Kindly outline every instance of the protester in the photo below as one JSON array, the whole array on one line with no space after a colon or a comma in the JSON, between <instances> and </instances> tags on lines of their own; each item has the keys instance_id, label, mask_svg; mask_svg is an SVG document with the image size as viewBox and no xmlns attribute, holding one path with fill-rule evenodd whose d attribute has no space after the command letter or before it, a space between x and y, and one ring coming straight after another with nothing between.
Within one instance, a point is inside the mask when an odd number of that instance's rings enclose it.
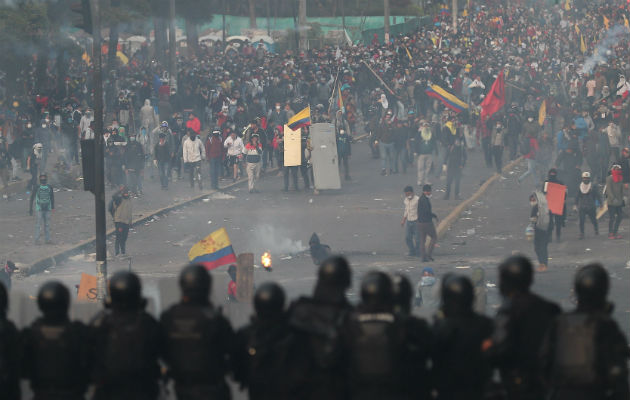
<instances>
[{"instance_id":1,"label":"protester","mask_svg":"<svg viewBox=\"0 0 630 400\"><path fill-rule=\"evenodd\" d=\"M117 193L113 195L109 205L109 211L113 218L115 226L115 257L122 253L122 257L126 256L126 244L130 227L132 222L132 205L129 192L127 186L122 186Z\"/></svg>"},{"instance_id":2,"label":"protester","mask_svg":"<svg viewBox=\"0 0 630 400\"><path fill-rule=\"evenodd\" d=\"M404 193L405 197L403 201L405 209L401 223L401 226L405 226L405 241L408 247L409 251L407 255L411 257L418 256L420 255L419 231L418 218L418 202L420 198L413 193L413 189L410 185L404 188Z\"/></svg>"},{"instance_id":3,"label":"protester","mask_svg":"<svg viewBox=\"0 0 630 400\"><path fill-rule=\"evenodd\" d=\"M425 185L421 188L423 193L418 200L418 208L417 212L419 231L419 244L420 250L419 255L422 259L423 262L434 261L432 257L432 253L437 241L437 234L433 223L433 219L438 219L436 215L432 211L430 198L432 194L432 189L430 185ZM431 239L427 249L427 245L426 241L427 237Z\"/></svg>"},{"instance_id":4,"label":"protester","mask_svg":"<svg viewBox=\"0 0 630 400\"><path fill-rule=\"evenodd\" d=\"M45 241L46 244L51 244L53 243L50 236L50 217L55 208L54 195L53 187L48 182L48 178L46 174L41 174L39 177L39 184L31 193L29 204L29 215L33 215L33 202L35 202L35 210L37 213L35 239L35 244L40 244L41 229L44 229Z\"/></svg>"},{"instance_id":5,"label":"protester","mask_svg":"<svg viewBox=\"0 0 630 400\"><path fill-rule=\"evenodd\" d=\"M622 209L624 205L623 190L623 179L621 167L619 164L613 164L610 175L606 178L606 184L604 190L604 194L608 208L609 220L609 228L608 239L620 239L623 237L617 233L623 216Z\"/></svg>"}]
</instances>

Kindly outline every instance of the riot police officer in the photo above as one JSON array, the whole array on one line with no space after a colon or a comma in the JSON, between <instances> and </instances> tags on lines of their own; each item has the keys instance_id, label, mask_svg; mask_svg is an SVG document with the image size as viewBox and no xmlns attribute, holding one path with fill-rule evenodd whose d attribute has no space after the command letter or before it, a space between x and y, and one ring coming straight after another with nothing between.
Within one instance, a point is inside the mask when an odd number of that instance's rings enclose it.
<instances>
[{"instance_id":1,"label":"riot police officer","mask_svg":"<svg viewBox=\"0 0 630 400\"><path fill-rule=\"evenodd\" d=\"M451 400L464 399L479 400L483 398L484 390L491 376L491 370L489 362L485 359L482 353L482 343L491 337L493 330L492 320L473 311L474 293L473 285L468 278L457 275L449 275L443 283L441 295L441 308L436 317L433 329L434 342L432 347L433 353L433 362L434 386L438 394L438 399L447 399Z\"/></svg>"},{"instance_id":2,"label":"riot police officer","mask_svg":"<svg viewBox=\"0 0 630 400\"><path fill-rule=\"evenodd\" d=\"M558 305L548 301L529 291L533 280L533 267L529 259L521 255L516 255L508 258L499 265L499 289L504 301L496 314L495 329L491 339L484 344L487 354L499 367L501 379L510 399L519 400L537 400L543 398L543 386L540 375L538 357L545 333L553 320L561 311Z\"/></svg>"},{"instance_id":3,"label":"riot police officer","mask_svg":"<svg viewBox=\"0 0 630 400\"><path fill-rule=\"evenodd\" d=\"M405 363L407 342L405 326L394 312L394 294L392 282L388 275L382 272L370 272L364 278L361 285L361 302L348 318L344 326L343 335L345 361L349 398L366 400L377 399L411 399L411 394L407 392L407 386L404 379L408 370L413 369L412 364Z\"/></svg>"},{"instance_id":4,"label":"riot police officer","mask_svg":"<svg viewBox=\"0 0 630 400\"><path fill-rule=\"evenodd\" d=\"M616 322L610 316L613 306L606 301L609 285L609 277L607 272L600 264L590 264L580 269L576 274L574 287L578 302L576 310L558 316L553 323L547 335L542 354L544 372L549 381L549 399L558 400L629 399L628 372L627 363L629 354L627 341Z\"/></svg>"},{"instance_id":5,"label":"riot police officer","mask_svg":"<svg viewBox=\"0 0 630 400\"><path fill-rule=\"evenodd\" d=\"M86 327L82 323L69 321L68 312L70 296L69 291L61 282L52 281L44 284L39 292L37 300L38 306L43 315L22 332L22 344L23 376L30 381L31 387L34 393L34 399L59 400L78 400L83 399L89 381Z\"/></svg>"},{"instance_id":6,"label":"riot police officer","mask_svg":"<svg viewBox=\"0 0 630 400\"><path fill-rule=\"evenodd\" d=\"M256 313L250 324L238 331L237 335L236 366L236 378L245 387L249 388L249 400L289 400L287 376L289 369L291 354L295 344L287 328L286 314L284 310L285 300L284 290L276 283L269 282L261 285L256 291L254 298L254 306Z\"/></svg>"},{"instance_id":7,"label":"riot police officer","mask_svg":"<svg viewBox=\"0 0 630 400\"><path fill-rule=\"evenodd\" d=\"M212 281L209 272L201 265L191 265L184 268L179 277L179 283L182 294L181 301L171 307L162 314L160 321L163 333L164 351L164 359L169 369L169 374L175 382L175 389L178 400L217 399L230 399L230 393L224 377L228 370L228 363L233 348L234 334L229 322L223 316L220 309L213 307L209 300Z\"/></svg>"},{"instance_id":8,"label":"riot police officer","mask_svg":"<svg viewBox=\"0 0 630 400\"><path fill-rule=\"evenodd\" d=\"M415 363L415 367L405 369L404 373L406 374L403 380L408 391L414 399L425 399L429 398L429 368L430 350L433 340L431 331L426 321L411 314L411 308L413 296L413 286L407 277L402 274L396 274L392 277L394 296L394 311L405 326L407 335L405 358L405 364Z\"/></svg>"},{"instance_id":9,"label":"riot police officer","mask_svg":"<svg viewBox=\"0 0 630 400\"><path fill-rule=\"evenodd\" d=\"M317 281L312 297L301 297L291 305L288 312L289 326L300 346L293 352L290 382L291 398L299 398L305 400L325 399L329 400L344 399L345 383L341 358L342 349L339 334L344 320L352 308L344 295L351 283L351 271L347 260L340 256L333 256L324 261L319 268Z\"/></svg>"},{"instance_id":10,"label":"riot police officer","mask_svg":"<svg viewBox=\"0 0 630 400\"><path fill-rule=\"evenodd\" d=\"M0 281L0 392L5 399L10 400L20 400L19 373L18 364L19 360L18 343L18 332L15 326L11 321L7 319L8 297L7 289Z\"/></svg>"},{"instance_id":11,"label":"riot police officer","mask_svg":"<svg viewBox=\"0 0 630 400\"><path fill-rule=\"evenodd\" d=\"M129 399L144 400L155 400L159 391L158 380L160 376L158 361L160 345L160 332L158 322L144 310L146 302L141 296L141 284L138 276L130 272L122 271L113 275L109 283L109 294L106 304L107 309L98 314L91 323L91 329L93 361L93 382L95 386L95 400L125 400Z\"/></svg>"}]
</instances>

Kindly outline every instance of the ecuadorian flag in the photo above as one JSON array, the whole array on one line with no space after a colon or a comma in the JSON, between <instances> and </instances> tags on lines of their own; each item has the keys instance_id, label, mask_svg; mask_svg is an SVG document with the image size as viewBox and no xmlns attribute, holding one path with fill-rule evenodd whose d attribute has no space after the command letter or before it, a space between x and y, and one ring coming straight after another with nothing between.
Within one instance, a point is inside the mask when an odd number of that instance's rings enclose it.
<instances>
[{"instance_id":1,"label":"ecuadorian flag","mask_svg":"<svg viewBox=\"0 0 630 400\"><path fill-rule=\"evenodd\" d=\"M289 120L287 125L293 130L297 130L299 128L311 125L311 118L310 105L296 114Z\"/></svg>"},{"instance_id":2,"label":"ecuadorian flag","mask_svg":"<svg viewBox=\"0 0 630 400\"><path fill-rule=\"evenodd\" d=\"M205 266L209 270L215 269L226 264L235 263L237 260L228 235L224 227L215 231L194 245L190 250L188 254L189 260L193 263L199 263Z\"/></svg>"},{"instance_id":3,"label":"ecuadorian flag","mask_svg":"<svg viewBox=\"0 0 630 400\"><path fill-rule=\"evenodd\" d=\"M424 91L428 96L435 98L441 101L445 106L454 111L458 113L468 108L468 104L467 104L437 85L431 85Z\"/></svg>"}]
</instances>

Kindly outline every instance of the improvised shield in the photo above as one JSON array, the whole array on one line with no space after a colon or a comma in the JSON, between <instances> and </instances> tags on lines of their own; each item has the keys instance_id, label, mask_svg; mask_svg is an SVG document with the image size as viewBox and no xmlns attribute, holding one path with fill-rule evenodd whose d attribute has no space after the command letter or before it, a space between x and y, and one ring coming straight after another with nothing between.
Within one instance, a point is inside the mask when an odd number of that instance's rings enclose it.
<instances>
[{"instance_id":1,"label":"improvised shield","mask_svg":"<svg viewBox=\"0 0 630 400\"><path fill-rule=\"evenodd\" d=\"M311 162L313 166L314 184L316 189L341 189L341 184L338 165L338 157L336 139L333 125L329 123L317 123L310 126L311 145L312 147Z\"/></svg>"}]
</instances>

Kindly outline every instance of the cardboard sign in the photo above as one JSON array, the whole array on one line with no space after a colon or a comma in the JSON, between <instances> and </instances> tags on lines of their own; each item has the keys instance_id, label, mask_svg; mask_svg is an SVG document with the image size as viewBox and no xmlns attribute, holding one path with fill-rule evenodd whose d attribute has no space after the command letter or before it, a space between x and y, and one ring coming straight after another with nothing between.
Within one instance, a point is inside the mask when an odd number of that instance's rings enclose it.
<instances>
[{"instance_id":1,"label":"cardboard sign","mask_svg":"<svg viewBox=\"0 0 630 400\"><path fill-rule=\"evenodd\" d=\"M300 166L302 162L301 141L301 129L293 130L288 127L288 125L284 125L284 166Z\"/></svg>"},{"instance_id":2,"label":"cardboard sign","mask_svg":"<svg viewBox=\"0 0 630 400\"><path fill-rule=\"evenodd\" d=\"M567 189L565 185L561 185L556 183L548 182L546 184L546 196L550 212L555 215L563 215L563 211L565 202L566 194Z\"/></svg>"},{"instance_id":3,"label":"cardboard sign","mask_svg":"<svg viewBox=\"0 0 630 400\"><path fill-rule=\"evenodd\" d=\"M97 277L83 273L82 273L77 296L77 301L82 301L97 302Z\"/></svg>"}]
</instances>

